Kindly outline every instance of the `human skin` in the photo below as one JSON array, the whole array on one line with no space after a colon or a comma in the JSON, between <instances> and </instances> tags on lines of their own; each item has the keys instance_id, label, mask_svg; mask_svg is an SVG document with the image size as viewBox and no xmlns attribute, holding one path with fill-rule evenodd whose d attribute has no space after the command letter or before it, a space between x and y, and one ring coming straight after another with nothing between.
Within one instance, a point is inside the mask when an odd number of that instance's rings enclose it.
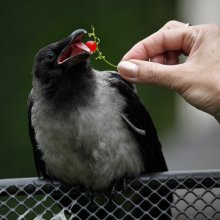
<instances>
[{"instance_id":1,"label":"human skin","mask_svg":"<svg viewBox=\"0 0 220 220\"><path fill-rule=\"evenodd\" d=\"M137 43L125 54L118 66L118 70L122 77L131 82L162 86L178 92L187 102L199 109L212 115L220 122L220 38L220 27L215 24L205 24L192 26L188 26L182 22L174 21L170 21L161 28L161 29ZM179 64L179 55L183 53L186 57L185 62Z\"/></svg>"}]
</instances>

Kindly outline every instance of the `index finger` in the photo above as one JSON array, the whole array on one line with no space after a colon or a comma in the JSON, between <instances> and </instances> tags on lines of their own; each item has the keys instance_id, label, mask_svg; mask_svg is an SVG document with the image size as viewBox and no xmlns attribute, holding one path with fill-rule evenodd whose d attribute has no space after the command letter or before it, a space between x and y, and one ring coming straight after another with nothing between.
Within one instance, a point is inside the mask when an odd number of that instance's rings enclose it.
<instances>
[{"instance_id":1,"label":"index finger","mask_svg":"<svg viewBox=\"0 0 220 220\"><path fill-rule=\"evenodd\" d=\"M150 58L165 52L168 51L178 51L182 50L185 54L189 54L190 51L195 41L195 35L193 31L192 27L183 27L181 28L167 29L161 30L155 33L139 42L130 49L125 55L122 60L138 59L139 60L147 60Z\"/></svg>"}]
</instances>

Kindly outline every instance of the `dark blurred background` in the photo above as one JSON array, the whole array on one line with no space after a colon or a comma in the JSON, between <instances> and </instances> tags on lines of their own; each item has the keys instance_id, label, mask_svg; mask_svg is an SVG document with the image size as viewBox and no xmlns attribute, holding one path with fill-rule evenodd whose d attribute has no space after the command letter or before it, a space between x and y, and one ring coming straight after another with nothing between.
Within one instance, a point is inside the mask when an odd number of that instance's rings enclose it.
<instances>
[{"instance_id":1,"label":"dark blurred background","mask_svg":"<svg viewBox=\"0 0 220 220\"><path fill-rule=\"evenodd\" d=\"M0 37L1 51L0 50L1 74L0 90L1 98L1 110L0 119L1 123L0 132L1 137L0 152L0 178L25 177L36 175L33 161L32 150L28 135L27 122L27 111L26 104L28 95L30 91L32 78L31 73L34 57L38 49L50 43L61 39L69 34L75 29L80 28L91 30L90 25L93 25L96 29L97 36L101 39L100 49L112 63L117 64L125 53L138 41L159 29L163 25L170 19L175 19L175 0L165 1L153 0L155 1L139 0L132 1L124 0L99 0L87 1L65 0L61 1L56 0L50 1L43 0L33 1L25 0L21 1L11 0L2 0L0 11L1 33ZM138 86L139 94L152 115L159 133L160 134L171 126L174 118L173 97L173 93L165 89L145 86ZM100 70L110 69L112 68L101 61L96 61L92 60L93 67Z\"/></svg>"},{"instance_id":2,"label":"dark blurred background","mask_svg":"<svg viewBox=\"0 0 220 220\"><path fill-rule=\"evenodd\" d=\"M68 35L75 29L83 28L91 32L91 25L95 26L97 35L101 39L100 48L107 59L116 65L125 53L137 42L156 31L168 21L174 19L194 24L215 22L219 24L220 18L219 9L220 1L216 0L185 0L155 1L139 0L134 1L126 0L89 0L80 1L72 0L45 0L31 1L1 0L0 19L1 28L0 43L1 47L0 56L1 70L0 92L2 101L0 119L1 124L0 131L1 142L0 147L0 178L27 177L36 175L34 165L31 145L28 137L27 118L27 98L30 91L32 78L31 73L34 56L39 49L52 42L59 40ZM139 95L152 116L160 137L167 162L170 170L215 169L220 167L219 155L220 151L220 127L212 117L195 109L186 103L176 94L166 89L152 86L139 86L138 91ZM94 60L95 54L92 59L93 67L100 70L113 69L101 61Z\"/></svg>"}]
</instances>

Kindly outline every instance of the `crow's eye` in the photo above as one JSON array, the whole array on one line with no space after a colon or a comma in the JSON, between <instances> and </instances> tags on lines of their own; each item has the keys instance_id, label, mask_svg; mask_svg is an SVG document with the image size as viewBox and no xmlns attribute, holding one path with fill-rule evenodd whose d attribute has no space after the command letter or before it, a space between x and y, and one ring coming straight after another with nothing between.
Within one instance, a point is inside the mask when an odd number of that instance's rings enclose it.
<instances>
[{"instance_id":1,"label":"crow's eye","mask_svg":"<svg viewBox=\"0 0 220 220\"><path fill-rule=\"evenodd\" d=\"M46 60L49 62L54 61L56 58L56 54L55 53L50 51L51 52L47 52L45 55Z\"/></svg>"}]
</instances>

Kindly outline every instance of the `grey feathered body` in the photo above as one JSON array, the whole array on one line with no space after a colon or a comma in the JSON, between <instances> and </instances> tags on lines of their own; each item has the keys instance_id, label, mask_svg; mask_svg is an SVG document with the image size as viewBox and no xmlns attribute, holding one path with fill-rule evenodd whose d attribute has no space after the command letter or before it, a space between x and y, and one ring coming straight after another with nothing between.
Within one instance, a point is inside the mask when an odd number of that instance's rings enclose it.
<instances>
[{"instance_id":1,"label":"grey feathered body","mask_svg":"<svg viewBox=\"0 0 220 220\"><path fill-rule=\"evenodd\" d=\"M31 92L31 96L33 103L31 111L31 117L32 125L35 131L35 138L39 149L42 153L42 159L45 163L46 168L48 175L69 184L82 184L93 189L102 189L107 187L115 180L127 176L138 176L144 170L144 166L138 144L128 126L121 116L126 105L125 100L115 87L112 87L109 82L109 72L103 72L93 71L94 78L93 83L93 95L86 94L86 92L82 92L78 98L86 101L82 105L70 100L69 103L74 103L64 110L63 107L56 106L49 102L42 93L41 87L38 80L33 81L33 88Z\"/></svg>"}]
</instances>

